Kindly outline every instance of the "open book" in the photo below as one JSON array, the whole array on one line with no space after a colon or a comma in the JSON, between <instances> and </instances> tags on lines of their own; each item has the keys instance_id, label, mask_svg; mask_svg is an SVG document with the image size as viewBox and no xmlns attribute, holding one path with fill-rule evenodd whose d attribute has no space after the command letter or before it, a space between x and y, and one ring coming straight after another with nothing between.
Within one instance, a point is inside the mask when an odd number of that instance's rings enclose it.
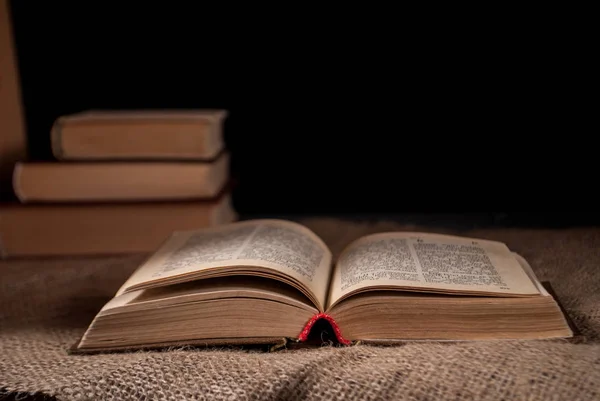
<instances>
[{"instance_id":1,"label":"open book","mask_svg":"<svg viewBox=\"0 0 600 401\"><path fill-rule=\"evenodd\" d=\"M161 347L170 345L275 344L282 341L306 341L313 325L322 318L330 323L339 342L346 345L353 342L390 343L409 340L470 340L567 338L573 334L558 304L536 278L527 262L502 243L487 240L414 232L394 232L369 235L350 243L335 261L325 243L307 227L291 221L265 219L244 221L196 231L176 232L129 277L116 294L98 313L74 349L81 352L107 350Z\"/></svg>"}]
</instances>

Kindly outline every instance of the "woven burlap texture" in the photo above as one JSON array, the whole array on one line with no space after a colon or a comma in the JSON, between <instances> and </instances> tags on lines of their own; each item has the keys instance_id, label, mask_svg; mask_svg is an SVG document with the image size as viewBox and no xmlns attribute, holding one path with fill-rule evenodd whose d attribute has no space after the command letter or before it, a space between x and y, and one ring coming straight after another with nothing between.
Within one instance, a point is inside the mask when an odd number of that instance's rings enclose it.
<instances>
[{"instance_id":1,"label":"woven burlap texture","mask_svg":"<svg viewBox=\"0 0 600 401\"><path fill-rule=\"evenodd\" d=\"M501 240L528 259L540 279L550 281L560 300L585 337L578 341L508 341L465 343L412 343L395 347L357 346L346 348L325 347L296 350L283 349L275 352L213 348L100 355L68 355L66 351L81 335L97 311L114 293L145 255L89 258L64 258L48 260L12 260L0 262L0 385L5 395L44 394L67 400L141 400L281 400L382 400L386 399L405 400L598 400L600 394L600 230L588 228L558 229L474 229L462 231L428 227L425 230ZM369 233L396 230L422 230L426 228L387 222L353 222L335 219L308 219L302 221L323 238L336 254L351 240Z\"/></svg>"}]
</instances>

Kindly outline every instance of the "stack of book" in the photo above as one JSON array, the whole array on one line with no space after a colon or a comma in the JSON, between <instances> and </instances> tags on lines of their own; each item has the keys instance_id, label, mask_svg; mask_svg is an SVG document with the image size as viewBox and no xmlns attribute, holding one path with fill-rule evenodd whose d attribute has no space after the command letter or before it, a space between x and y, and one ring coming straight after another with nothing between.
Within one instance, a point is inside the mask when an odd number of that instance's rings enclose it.
<instances>
[{"instance_id":1,"label":"stack of book","mask_svg":"<svg viewBox=\"0 0 600 401\"><path fill-rule=\"evenodd\" d=\"M116 254L154 251L173 231L203 228L231 222L238 219L231 202L229 154L223 137L223 124L228 112L222 110L141 111L88 111L60 117L54 123L51 134L52 151L56 161L23 161L16 163L13 174L13 189L19 201L0 207L0 248L3 257L67 255Z\"/></svg>"}]
</instances>

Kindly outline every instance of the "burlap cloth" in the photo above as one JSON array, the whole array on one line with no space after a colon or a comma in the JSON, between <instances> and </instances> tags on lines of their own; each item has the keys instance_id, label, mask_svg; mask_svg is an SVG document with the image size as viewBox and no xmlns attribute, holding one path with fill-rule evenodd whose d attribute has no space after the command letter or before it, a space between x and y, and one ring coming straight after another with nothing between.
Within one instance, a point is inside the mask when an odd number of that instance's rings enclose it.
<instances>
[{"instance_id":1,"label":"burlap cloth","mask_svg":"<svg viewBox=\"0 0 600 401\"><path fill-rule=\"evenodd\" d=\"M47 394L62 399L142 399L146 400L233 399L271 400L284 399L352 400L357 399L444 400L600 400L600 229L474 229L460 232L427 227L428 230L501 240L528 259L541 280L548 280L586 339L572 342L562 340L521 342L517 341L442 344L434 343L413 343L391 348L360 345L351 348L323 347L317 349L283 350L272 353L254 350L217 349L160 351L125 354L72 356L65 350L78 339L98 309L111 297L144 256L40 260L1 261L0 362L0 387L5 395ZM420 228L389 223L356 223L330 219L304 220L337 252L349 241L366 233L397 229L411 230Z\"/></svg>"}]
</instances>

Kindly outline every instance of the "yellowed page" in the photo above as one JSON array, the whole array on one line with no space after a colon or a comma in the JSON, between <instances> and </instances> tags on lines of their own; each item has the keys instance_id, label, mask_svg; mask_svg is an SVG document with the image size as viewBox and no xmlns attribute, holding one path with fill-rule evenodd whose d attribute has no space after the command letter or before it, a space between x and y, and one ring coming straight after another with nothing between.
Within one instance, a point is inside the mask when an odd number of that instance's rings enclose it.
<instances>
[{"instance_id":1,"label":"yellowed page","mask_svg":"<svg viewBox=\"0 0 600 401\"><path fill-rule=\"evenodd\" d=\"M320 303L319 308L323 308L326 298L331 267L331 253L323 241L309 229L299 224L283 220L262 219L234 223L196 231L176 232L163 244L159 250L134 272L118 291L117 295L122 294L135 285L155 282L166 278L201 272L221 267L244 266L250 270L254 267L266 268L286 275L296 279L311 292Z\"/></svg>"},{"instance_id":2,"label":"yellowed page","mask_svg":"<svg viewBox=\"0 0 600 401\"><path fill-rule=\"evenodd\" d=\"M538 290L541 296L551 296L541 283L535 274L533 270L527 260L523 258L519 253L513 252L513 254L523 269L527 274Z\"/></svg>"},{"instance_id":3,"label":"yellowed page","mask_svg":"<svg viewBox=\"0 0 600 401\"><path fill-rule=\"evenodd\" d=\"M122 313L128 311L136 311L185 303L228 298L245 298L268 299L298 307L314 313L319 312L305 296L293 288L273 280L256 277L222 277L216 279L200 280L164 287L141 290L135 290L123 293L109 301L101 310L101 314L105 315L111 313Z\"/></svg>"},{"instance_id":4,"label":"yellowed page","mask_svg":"<svg viewBox=\"0 0 600 401\"><path fill-rule=\"evenodd\" d=\"M525 295L532 295L541 293L506 245L499 242L445 235L426 233L398 233L380 233L364 237L349 245L339 258L335 268L330 290L329 305L352 293L371 287L395 287L446 292L459 292Z\"/></svg>"}]
</instances>

